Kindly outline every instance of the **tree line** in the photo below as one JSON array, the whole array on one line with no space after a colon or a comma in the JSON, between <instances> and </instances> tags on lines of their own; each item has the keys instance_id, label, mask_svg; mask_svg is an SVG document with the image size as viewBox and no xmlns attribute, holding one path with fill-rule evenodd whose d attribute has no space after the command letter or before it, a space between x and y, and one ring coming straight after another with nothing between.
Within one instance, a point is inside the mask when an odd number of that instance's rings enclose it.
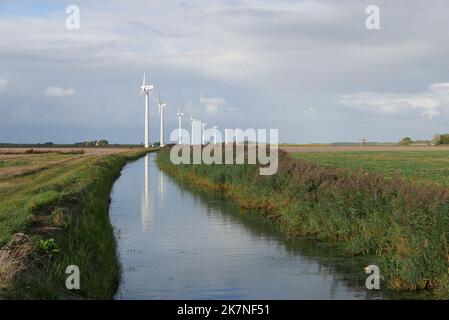
<instances>
[{"instance_id":1,"label":"tree line","mask_svg":"<svg viewBox=\"0 0 449 320\"><path fill-rule=\"evenodd\" d=\"M401 145L409 145L419 143L425 143L435 145L448 145L449 143L449 133L445 133L443 134L438 134L434 135L431 141L425 140L419 140L413 141L410 137L406 137L400 140L399 143Z\"/></svg>"},{"instance_id":2,"label":"tree line","mask_svg":"<svg viewBox=\"0 0 449 320\"><path fill-rule=\"evenodd\" d=\"M109 144L110 143L106 140L102 139L103 140L94 140L90 141L76 142L75 145L78 146L108 146Z\"/></svg>"}]
</instances>

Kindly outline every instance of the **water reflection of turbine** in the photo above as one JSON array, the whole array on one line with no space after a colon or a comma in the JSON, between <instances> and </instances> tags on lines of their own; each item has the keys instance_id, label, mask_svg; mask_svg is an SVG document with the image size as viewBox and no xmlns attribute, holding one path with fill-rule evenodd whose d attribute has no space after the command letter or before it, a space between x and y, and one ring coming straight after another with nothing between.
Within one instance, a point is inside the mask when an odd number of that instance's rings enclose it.
<instances>
[{"instance_id":1,"label":"water reflection of turbine","mask_svg":"<svg viewBox=\"0 0 449 320\"><path fill-rule=\"evenodd\" d=\"M161 169L160 171L159 169L159 178L158 191L160 203L161 207L162 206L164 201L165 191L164 181L165 179L164 174Z\"/></svg>"},{"instance_id":2,"label":"water reflection of turbine","mask_svg":"<svg viewBox=\"0 0 449 320\"><path fill-rule=\"evenodd\" d=\"M144 191L142 196L141 205L141 213L142 227L144 230L148 230L150 226L151 222L152 211L152 202L150 201L149 184L149 157L148 153L145 157L144 161L145 165L144 172L144 176L145 180L144 185Z\"/></svg>"}]
</instances>

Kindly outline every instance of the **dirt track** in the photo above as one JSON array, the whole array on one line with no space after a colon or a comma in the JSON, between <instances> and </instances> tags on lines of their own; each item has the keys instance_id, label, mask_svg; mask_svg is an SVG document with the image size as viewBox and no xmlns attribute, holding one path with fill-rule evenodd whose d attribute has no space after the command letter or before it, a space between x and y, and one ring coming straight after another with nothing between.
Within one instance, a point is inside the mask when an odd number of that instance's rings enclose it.
<instances>
[{"instance_id":1,"label":"dirt track","mask_svg":"<svg viewBox=\"0 0 449 320\"><path fill-rule=\"evenodd\" d=\"M290 153L301 152L339 152L362 151L449 151L449 146L429 146L425 145L421 146L284 146L280 145L279 147L285 150Z\"/></svg>"}]
</instances>

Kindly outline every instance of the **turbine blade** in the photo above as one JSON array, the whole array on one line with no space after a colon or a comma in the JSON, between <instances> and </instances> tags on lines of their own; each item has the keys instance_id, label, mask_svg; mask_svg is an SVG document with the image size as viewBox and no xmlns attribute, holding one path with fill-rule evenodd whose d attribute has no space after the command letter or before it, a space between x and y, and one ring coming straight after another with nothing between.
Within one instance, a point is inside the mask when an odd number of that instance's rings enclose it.
<instances>
[{"instance_id":1,"label":"turbine blade","mask_svg":"<svg viewBox=\"0 0 449 320\"><path fill-rule=\"evenodd\" d=\"M144 69L143 80L141 90L141 96L143 96L145 90L144 90L146 82L146 68Z\"/></svg>"}]
</instances>

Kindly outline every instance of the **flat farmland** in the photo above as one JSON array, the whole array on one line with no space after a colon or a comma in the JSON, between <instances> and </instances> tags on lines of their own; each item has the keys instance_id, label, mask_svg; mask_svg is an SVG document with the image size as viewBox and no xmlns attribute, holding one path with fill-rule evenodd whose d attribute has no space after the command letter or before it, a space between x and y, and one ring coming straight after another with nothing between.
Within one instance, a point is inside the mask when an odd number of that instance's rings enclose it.
<instances>
[{"instance_id":1,"label":"flat farmland","mask_svg":"<svg viewBox=\"0 0 449 320\"><path fill-rule=\"evenodd\" d=\"M57 202L59 198L77 189L89 168L109 156L122 154L127 155L143 151L143 148L39 148L32 149L27 148L0 148L0 246L6 242L13 232L22 231L33 221L33 211L44 207L46 203L52 203ZM55 184L59 186L57 192L52 188Z\"/></svg>"},{"instance_id":2,"label":"flat farmland","mask_svg":"<svg viewBox=\"0 0 449 320\"><path fill-rule=\"evenodd\" d=\"M92 147L88 148L78 147L40 147L36 148L30 147L5 147L0 149L0 159L5 156L8 156L20 154L41 154L48 153L71 154L76 154L74 153L90 155L109 154L113 154L125 152L133 150L138 150L142 148L122 147Z\"/></svg>"},{"instance_id":3,"label":"flat farmland","mask_svg":"<svg viewBox=\"0 0 449 320\"><path fill-rule=\"evenodd\" d=\"M62 296L60 284L64 282L64 271L69 261L76 261L81 270L90 270L85 276L87 285L83 289L86 296L94 298L111 298L115 290L115 284L119 276L119 268L117 263L113 231L109 220L108 211L111 187L126 163L140 157L153 150L140 148L2 148L0 152L0 299L4 297L25 299L38 298L55 299Z\"/></svg>"},{"instance_id":4,"label":"flat farmland","mask_svg":"<svg viewBox=\"0 0 449 320\"><path fill-rule=\"evenodd\" d=\"M294 158L307 160L321 165L347 168L351 170L363 169L369 172L379 172L388 176L392 176L398 174L408 181L428 183L435 183L444 186L449 186L449 148L445 147L423 146L410 147L380 146L340 147L330 146L328 147L289 147L285 148Z\"/></svg>"}]
</instances>

